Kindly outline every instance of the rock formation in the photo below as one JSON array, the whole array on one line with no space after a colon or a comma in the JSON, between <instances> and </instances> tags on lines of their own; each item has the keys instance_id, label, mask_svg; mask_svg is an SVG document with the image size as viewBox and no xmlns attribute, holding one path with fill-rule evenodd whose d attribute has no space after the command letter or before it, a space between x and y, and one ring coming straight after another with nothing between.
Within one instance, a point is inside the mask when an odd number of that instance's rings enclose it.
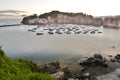
<instances>
[{"instance_id":1,"label":"rock formation","mask_svg":"<svg viewBox=\"0 0 120 80\"><path fill-rule=\"evenodd\" d=\"M68 23L72 24L76 24L89 25L99 26L103 25L105 27L111 27L116 28L120 27L120 18L119 16L115 17L94 17L91 15L86 14L82 13L73 13L61 12L57 11L53 11L51 12L42 14L38 16L36 14L29 16L24 17L22 23L25 24L48 24L55 23L66 24L70 24Z\"/></svg>"},{"instance_id":2,"label":"rock formation","mask_svg":"<svg viewBox=\"0 0 120 80\"><path fill-rule=\"evenodd\" d=\"M53 12L43 14L36 18L36 16L34 15L26 17L24 17L22 23L25 24L44 24L59 23L64 23L67 24L65 23L70 24L68 23L75 24L93 24L94 18L93 20L93 16L81 13L68 13L56 11L51 11Z\"/></svg>"},{"instance_id":3,"label":"rock formation","mask_svg":"<svg viewBox=\"0 0 120 80\"><path fill-rule=\"evenodd\" d=\"M100 55L102 54L94 54L94 56L89 58L86 60L79 63L79 65L84 66L98 66L107 67L109 66L105 63L106 61L107 60Z\"/></svg>"},{"instance_id":4,"label":"rock formation","mask_svg":"<svg viewBox=\"0 0 120 80\"><path fill-rule=\"evenodd\" d=\"M117 77L119 77L119 73L118 73L120 69L116 70L116 69L120 67L120 54L116 54L115 56L111 55L108 55L109 58L106 58L100 54L94 54L93 56L89 57L85 57L85 59L80 59L80 62L78 61L73 62L75 63L71 62L70 64L66 65L59 62L58 61L44 64L37 66L37 69L36 67L35 71L40 72L46 73L46 72L51 74L56 80L111 80L109 79L114 80L119 80L120 78ZM111 76L111 78L106 77L108 76ZM113 72L114 73L112 73L109 72ZM110 74L109 74L107 73L111 73ZM101 75L103 76L98 76ZM112 58L112 62L111 60ZM114 71L115 70L117 71Z\"/></svg>"},{"instance_id":5,"label":"rock formation","mask_svg":"<svg viewBox=\"0 0 120 80\"><path fill-rule=\"evenodd\" d=\"M98 75L97 80L120 80L120 69L115 70L114 72L104 75L99 76Z\"/></svg>"}]
</instances>

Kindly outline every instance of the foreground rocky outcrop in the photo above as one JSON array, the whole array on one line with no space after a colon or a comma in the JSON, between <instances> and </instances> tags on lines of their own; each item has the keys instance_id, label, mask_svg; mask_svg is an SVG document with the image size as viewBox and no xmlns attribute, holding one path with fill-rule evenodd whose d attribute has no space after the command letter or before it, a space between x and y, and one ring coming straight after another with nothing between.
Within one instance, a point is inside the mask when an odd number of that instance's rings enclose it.
<instances>
[{"instance_id":1,"label":"foreground rocky outcrop","mask_svg":"<svg viewBox=\"0 0 120 80\"><path fill-rule=\"evenodd\" d=\"M104 75L114 71L116 69L120 67L120 63L119 62L120 58L120 54L116 54L115 56L109 55L107 56L111 58L107 59L109 58L106 58L100 54L95 54L91 57L86 57L83 61L81 58L79 63L79 61L77 62L78 61L74 62L70 62L72 63L69 65L62 65L62 63L58 62L59 61L55 62L48 63L41 65L39 65L35 70L35 71L40 72L46 73L46 72L51 74L51 76L52 76L57 80L87 80L85 79L92 80L102 80L100 79L96 79L99 78L99 75L103 75L104 73Z\"/></svg>"},{"instance_id":2,"label":"foreground rocky outcrop","mask_svg":"<svg viewBox=\"0 0 120 80\"><path fill-rule=\"evenodd\" d=\"M57 80L64 80L65 78L64 72L62 71L58 71L60 72L57 72L53 74L50 75L55 78Z\"/></svg>"},{"instance_id":3,"label":"foreground rocky outcrop","mask_svg":"<svg viewBox=\"0 0 120 80\"><path fill-rule=\"evenodd\" d=\"M51 74L55 73L59 71L60 71L61 67L60 69L60 63L58 62L52 62L50 63L41 65L36 68L36 71L41 72L45 72L43 73L47 72Z\"/></svg>"},{"instance_id":4,"label":"foreground rocky outcrop","mask_svg":"<svg viewBox=\"0 0 120 80\"><path fill-rule=\"evenodd\" d=\"M103 25L105 27L109 27L118 28L120 25L120 17L94 17L91 15L86 14L82 13L70 13L57 11L53 11L51 12L42 14L38 16L36 14L29 16L24 17L22 21L23 24L50 24L54 23L67 24L75 24L90 25L100 26Z\"/></svg>"},{"instance_id":5,"label":"foreground rocky outcrop","mask_svg":"<svg viewBox=\"0 0 120 80\"><path fill-rule=\"evenodd\" d=\"M65 80L69 77L71 77L71 74L68 68L69 67L66 67L60 66L60 62L53 62L45 64L39 66L34 70L38 72L46 73L46 72L50 74L54 77L55 77L56 80Z\"/></svg>"},{"instance_id":6,"label":"foreground rocky outcrop","mask_svg":"<svg viewBox=\"0 0 120 80\"><path fill-rule=\"evenodd\" d=\"M106 58L103 58L101 54L94 54L94 56L87 59L79 63L79 65L86 66L97 66L108 67L108 65L106 63Z\"/></svg>"},{"instance_id":7,"label":"foreground rocky outcrop","mask_svg":"<svg viewBox=\"0 0 120 80\"><path fill-rule=\"evenodd\" d=\"M120 80L120 69L118 69L113 72L105 75L99 76L98 75L97 80Z\"/></svg>"}]
</instances>

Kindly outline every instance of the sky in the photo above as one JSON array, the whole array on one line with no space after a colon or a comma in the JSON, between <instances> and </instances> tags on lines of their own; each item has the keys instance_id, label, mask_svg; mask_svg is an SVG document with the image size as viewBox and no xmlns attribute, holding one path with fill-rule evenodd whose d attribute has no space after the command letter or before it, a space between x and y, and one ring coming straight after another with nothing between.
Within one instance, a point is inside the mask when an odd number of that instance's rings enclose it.
<instances>
[{"instance_id":1,"label":"sky","mask_svg":"<svg viewBox=\"0 0 120 80\"><path fill-rule=\"evenodd\" d=\"M21 17L19 16L24 15L39 14L37 15L42 14L46 12L49 12L53 10L56 10L64 12L72 12L76 13L77 12L81 12L89 14L95 16L104 16L108 15L108 16L112 15L112 16L116 15L120 15L120 0L0 0L0 17Z\"/></svg>"}]
</instances>

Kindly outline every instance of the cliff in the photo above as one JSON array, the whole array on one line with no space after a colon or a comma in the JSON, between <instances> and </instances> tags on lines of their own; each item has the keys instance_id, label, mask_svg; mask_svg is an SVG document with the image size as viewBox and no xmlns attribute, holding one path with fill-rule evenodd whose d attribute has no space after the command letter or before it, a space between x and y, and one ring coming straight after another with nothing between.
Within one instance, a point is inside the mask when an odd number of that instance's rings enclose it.
<instances>
[{"instance_id":1,"label":"cliff","mask_svg":"<svg viewBox=\"0 0 120 80\"><path fill-rule=\"evenodd\" d=\"M93 15L90 15L82 13L70 13L57 11L53 11L51 12L42 14L38 16L36 14L29 16L24 17L22 23L25 24L48 24L55 23L66 24L70 24L68 23L72 24L76 24L89 25L101 26L102 25L106 27L119 27L120 25L120 17L116 16L118 17L96 17L98 18L91 16Z\"/></svg>"},{"instance_id":2,"label":"cliff","mask_svg":"<svg viewBox=\"0 0 120 80\"><path fill-rule=\"evenodd\" d=\"M103 22L103 25L106 27L114 27L115 28L120 27L120 18L119 17L113 18L115 17L110 18L112 17L108 18L105 18Z\"/></svg>"},{"instance_id":3,"label":"cliff","mask_svg":"<svg viewBox=\"0 0 120 80\"><path fill-rule=\"evenodd\" d=\"M93 20L94 20L93 16L81 13L73 13L61 12L57 11L53 11L51 12L42 14L38 16L36 15L35 14L30 16L24 17L22 23L25 24L43 24L58 23L64 23L79 24L93 24Z\"/></svg>"}]
</instances>

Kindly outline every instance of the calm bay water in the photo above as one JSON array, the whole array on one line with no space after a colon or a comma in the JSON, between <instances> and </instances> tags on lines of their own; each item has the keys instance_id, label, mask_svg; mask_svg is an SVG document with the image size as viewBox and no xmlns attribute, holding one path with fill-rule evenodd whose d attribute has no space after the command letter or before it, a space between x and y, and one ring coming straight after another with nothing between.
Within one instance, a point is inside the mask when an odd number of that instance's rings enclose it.
<instances>
[{"instance_id":1,"label":"calm bay water","mask_svg":"<svg viewBox=\"0 0 120 80\"><path fill-rule=\"evenodd\" d=\"M0 19L0 25L5 25L8 24L6 25L13 24L19 24L21 21L21 19Z\"/></svg>"},{"instance_id":2,"label":"calm bay water","mask_svg":"<svg viewBox=\"0 0 120 80\"><path fill-rule=\"evenodd\" d=\"M47 34L39 36L35 34L37 33L32 32L28 32L28 28L29 29L36 27L37 26L22 25L21 26L11 27L1 27L0 30L0 43L8 56L9 56L12 58L24 58L31 59L38 63L44 63L53 61L58 60L62 60L69 59L74 57L89 56L90 56L95 53L100 53L104 55L111 54L115 54L120 53L120 33L119 29L109 29L103 28L103 33L101 34L68 34L56 35L58 34L52 35ZM95 27L87 26L86 27L91 28L102 29L99 27ZM112 48L112 46L115 46L115 48ZM0 21L2 24L3 22Z\"/></svg>"}]
</instances>

